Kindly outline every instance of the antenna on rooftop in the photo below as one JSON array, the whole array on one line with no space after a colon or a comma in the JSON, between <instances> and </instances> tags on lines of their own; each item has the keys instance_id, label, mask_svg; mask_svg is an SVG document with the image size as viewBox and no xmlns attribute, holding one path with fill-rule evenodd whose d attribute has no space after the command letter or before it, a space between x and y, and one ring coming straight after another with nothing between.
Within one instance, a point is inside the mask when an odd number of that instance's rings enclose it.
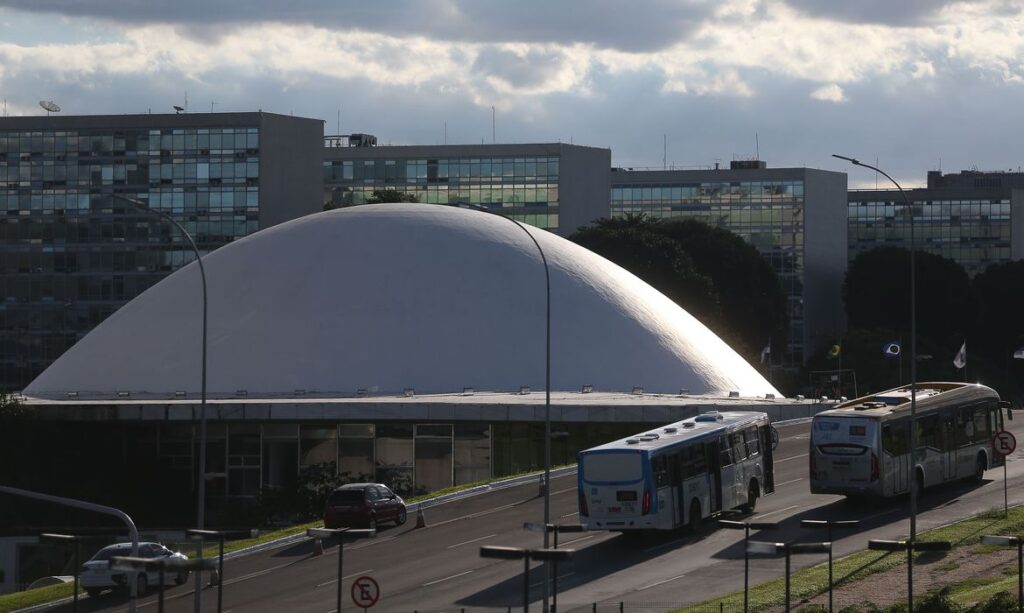
<instances>
[{"instance_id":1,"label":"antenna on rooftop","mask_svg":"<svg viewBox=\"0 0 1024 613\"><path fill-rule=\"evenodd\" d=\"M56 103L51 100L40 100L39 103L40 106L47 111L48 117L51 112L60 112L61 108ZM5 116L6 114L6 100L5 102Z\"/></svg>"},{"instance_id":2,"label":"antenna on rooftop","mask_svg":"<svg viewBox=\"0 0 1024 613\"><path fill-rule=\"evenodd\" d=\"M760 161L759 150L759 139L758 134L759 133L755 132L755 158Z\"/></svg>"}]
</instances>

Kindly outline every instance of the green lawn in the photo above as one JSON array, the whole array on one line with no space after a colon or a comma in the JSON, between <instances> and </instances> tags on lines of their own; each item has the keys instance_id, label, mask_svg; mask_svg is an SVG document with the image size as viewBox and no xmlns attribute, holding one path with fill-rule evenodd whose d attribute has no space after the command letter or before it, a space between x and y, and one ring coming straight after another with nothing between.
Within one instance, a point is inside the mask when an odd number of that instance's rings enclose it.
<instances>
[{"instance_id":1,"label":"green lawn","mask_svg":"<svg viewBox=\"0 0 1024 613\"><path fill-rule=\"evenodd\" d=\"M1009 509L1009 517L1004 517L1002 510L989 512L943 527L919 533L918 541L950 541L954 547L970 547L979 554L993 549L979 545L980 536L986 534L1024 536L1024 506ZM836 586L860 580L872 575L906 563L906 554L864 550L834 561L833 570ZM794 602L819 595L828 591L828 562L791 573L791 595ZM977 602L1001 590L1016 591L1016 576L988 582L964 583L962 589L954 590L954 597L958 602L967 603ZM751 587L749 597L751 610L755 611L784 603L784 577ZM712 610L722 604L725 610L742 609L743 592L739 591L723 597L713 599L681 609ZM928 556L935 560L936 553L915 553L915 560Z\"/></svg>"}]
</instances>

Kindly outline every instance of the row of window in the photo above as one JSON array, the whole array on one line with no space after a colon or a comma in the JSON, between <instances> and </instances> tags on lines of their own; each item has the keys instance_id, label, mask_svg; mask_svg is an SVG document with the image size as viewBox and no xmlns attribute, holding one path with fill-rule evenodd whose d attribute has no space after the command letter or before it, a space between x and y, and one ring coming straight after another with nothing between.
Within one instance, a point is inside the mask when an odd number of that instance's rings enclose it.
<instances>
[{"instance_id":1,"label":"row of window","mask_svg":"<svg viewBox=\"0 0 1024 613\"><path fill-rule=\"evenodd\" d=\"M684 202L714 202L785 201L802 200L804 192L803 181L752 181L750 182L672 184L657 185L639 184L613 186L611 190L611 202L659 202L663 201Z\"/></svg>"},{"instance_id":2,"label":"row of window","mask_svg":"<svg viewBox=\"0 0 1024 613\"><path fill-rule=\"evenodd\" d=\"M464 178L518 178L525 181L557 181L559 170L559 158L466 158L464 159L410 160L331 160L323 162L324 178L326 183L353 181L376 180L418 182L445 182L449 179Z\"/></svg>"},{"instance_id":3,"label":"row of window","mask_svg":"<svg viewBox=\"0 0 1024 613\"><path fill-rule=\"evenodd\" d=\"M255 212L259 205L259 188L255 186L240 187L234 186L198 186L194 188L169 188L149 191L144 196L150 207L180 213L186 211L227 211L237 209L250 209ZM110 212L116 203L119 209L126 206L106 194L58 190L48 190L49 193L18 194L10 192L0 192L0 210L27 212L32 211L66 211L70 214L77 212L97 213ZM142 193L128 196L138 198Z\"/></svg>"},{"instance_id":4,"label":"row of window","mask_svg":"<svg viewBox=\"0 0 1024 613\"><path fill-rule=\"evenodd\" d=\"M199 128L189 129L105 131L90 135L86 131L52 132L0 132L0 153L61 154L87 153L105 155L141 155L158 154L162 151L180 152L202 150L233 151L259 148L259 128Z\"/></svg>"},{"instance_id":5,"label":"row of window","mask_svg":"<svg viewBox=\"0 0 1024 613\"><path fill-rule=\"evenodd\" d=\"M941 451L953 451L964 446L989 443L998 427L998 408L992 402L981 405L950 410L942 413L918 418L915 435L918 447L928 447ZM898 456L908 453L909 447L908 429L910 421L909 417L884 424L881 435L883 450L891 455Z\"/></svg>"}]
</instances>

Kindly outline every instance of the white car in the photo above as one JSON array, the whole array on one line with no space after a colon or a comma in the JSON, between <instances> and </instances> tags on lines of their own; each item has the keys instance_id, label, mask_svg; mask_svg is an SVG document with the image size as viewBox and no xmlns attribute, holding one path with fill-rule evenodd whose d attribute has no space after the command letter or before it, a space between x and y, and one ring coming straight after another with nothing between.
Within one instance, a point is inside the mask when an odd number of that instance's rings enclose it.
<instances>
[{"instance_id":1,"label":"white car","mask_svg":"<svg viewBox=\"0 0 1024 613\"><path fill-rule=\"evenodd\" d=\"M117 543L103 548L82 566L80 574L80 584L91 597L96 597L106 589L127 589L127 572L110 570L110 561L111 557L132 556L132 543ZM187 556L179 552L175 552L156 542L139 542L138 547L138 558L162 558L188 560ZM149 586L157 586L159 582L159 569L155 569L137 575L137 595L144 595ZM165 572L164 585L180 585L186 582L189 576L189 571Z\"/></svg>"}]
</instances>

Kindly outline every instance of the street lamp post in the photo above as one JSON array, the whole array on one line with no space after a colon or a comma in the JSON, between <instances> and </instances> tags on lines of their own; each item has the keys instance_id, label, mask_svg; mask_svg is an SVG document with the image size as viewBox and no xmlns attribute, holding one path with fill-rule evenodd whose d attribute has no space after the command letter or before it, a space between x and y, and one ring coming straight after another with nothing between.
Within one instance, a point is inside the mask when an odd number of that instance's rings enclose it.
<instances>
[{"instance_id":1,"label":"street lamp post","mask_svg":"<svg viewBox=\"0 0 1024 613\"><path fill-rule=\"evenodd\" d=\"M575 549L530 549L500 546L485 546L480 548L480 557L485 558L524 560L523 599L523 613L528 613L529 607L529 580L530 560L549 561L566 560L571 558L575 553Z\"/></svg>"},{"instance_id":2,"label":"street lamp post","mask_svg":"<svg viewBox=\"0 0 1024 613\"><path fill-rule=\"evenodd\" d=\"M551 429L551 292L550 271L546 256L537 239L522 223L510 217L478 205L463 202L453 204L458 207L464 207L491 214L509 221L517 226L528 236L535 246L541 258L545 273L545 413L544 444L544 484L543 525L550 525L550 495L551 441L552 436ZM550 572L545 564L543 591L544 610L547 610L549 590L549 584L551 580ZM549 545L548 530L544 530L543 547L548 549Z\"/></svg>"},{"instance_id":3,"label":"street lamp post","mask_svg":"<svg viewBox=\"0 0 1024 613\"><path fill-rule=\"evenodd\" d=\"M833 528L854 528L859 525L859 520L814 520L808 519L802 520L800 524L802 528L821 528L823 527L827 529L827 541L833 543ZM828 554L828 571L829 593L829 602L828 609L830 613L833 611L833 559L832 550L830 546Z\"/></svg>"},{"instance_id":4,"label":"street lamp post","mask_svg":"<svg viewBox=\"0 0 1024 613\"><path fill-rule=\"evenodd\" d=\"M79 575L80 571L79 552L79 544L80 536L72 535L48 533L40 534L40 539L43 540L64 543L70 543L73 548L73 562L74 566L73 577L73 613L77 613L78 609L79 593Z\"/></svg>"},{"instance_id":5,"label":"street lamp post","mask_svg":"<svg viewBox=\"0 0 1024 613\"><path fill-rule=\"evenodd\" d=\"M174 218L162 211L150 208L145 202L119 194L111 194L113 198L121 200L138 210L156 215L174 225L185 236L195 255L200 271L202 287L202 323L200 436L198 478L197 529L205 529L206 454L207 440L207 424L206 415L207 393L207 306L208 302L206 277L202 257L190 233ZM196 573L194 590L194 604L196 611L200 609L201 589L201 573Z\"/></svg>"},{"instance_id":6,"label":"street lamp post","mask_svg":"<svg viewBox=\"0 0 1024 613\"><path fill-rule=\"evenodd\" d=\"M185 534L198 538L200 543L200 551L202 551L204 537L213 537L218 539L219 547L217 569L217 584L218 588L217 603L217 609L218 613L222 611L223 599L224 572L223 569L225 532L220 531L206 530L198 529L188 529Z\"/></svg>"},{"instance_id":7,"label":"street lamp post","mask_svg":"<svg viewBox=\"0 0 1024 613\"><path fill-rule=\"evenodd\" d=\"M343 538L347 536L358 537L376 537L376 529L353 529L345 527L331 529L329 528L313 528L307 529L307 536L316 539L322 539L331 537L335 537L338 547L338 557L335 613L341 613L342 607L343 552Z\"/></svg>"},{"instance_id":8,"label":"street lamp post","mask_svg":"<svg viewBox=\"0 0 1024 613\"><path fill-rule=\"evenodd\" d=\"M719 520L718 526L729 529L741 529L745 531L744 540L744 604L743 611L746 613L749 609L749 544L750 530L764 530L777 529L777 524L765 522L746 522L727 520Z\"/></svg>"},{"instance_id":9,"label":"street lamp post","mask_svg":"<svg viewBox=\"0 0 1024 613\"><path fill-rule=\"evenodd\" d=\"M981 537L981 543L986 545L1007 546L1016 546L1018 554L1018 612L1024 613L1024 539L1014 536L998 536L986 535Z\"/></svg>"},{"instance_id":10,"label":"street lamp post","mask_svg":"<svg viewBox=\"0 0 1024 613\"><path fill-rule=\"evenodd\" d=\"M558 537L560 532L571 533L578 533L587 531L590 528L584 524L546 524L547 531L551 531L554 535L552 548L558 550ZM557 609L558 579L558 562L556 558L552 563L553 569L553 579L551 597L552 598L550 612L556 613Z\"/></svg>"},{"instance_id":11,"label":"street lamp post","mask_svg":"<svg viewBox=\"0 0 1024 613\"><path fill-rule=\"evenodd\" d=\"M907 551L908 585L908 611L913 611L913 551L948 551L952 549L950 541L918 542L909 539L904 541L880 540L869 540L868 549L880 551Z\"/></svg>"},{"instance_id":12,"label":"street lamp post","mask_svg":"<svg viewBox=\"0 0 1024 613\"><path fill-rule=\"evenodd\" d=\"M910 297L911 349L910 363L911 389L910 447L911 459L908 466L908 484L910 492L910 531L909 540L913 542L916 538L916 523L918 491L916 473L917 442L916 437L916 401L917 381L916 364L917 360L916 345L916 272L915 259L916 247L913 205L899 183L883 170L850 157L832 154L836 158L848 161L854 165L870 169L883 175L896 186L904 202L908 212L910 228Z\"/></svg>"}]
</instances>

